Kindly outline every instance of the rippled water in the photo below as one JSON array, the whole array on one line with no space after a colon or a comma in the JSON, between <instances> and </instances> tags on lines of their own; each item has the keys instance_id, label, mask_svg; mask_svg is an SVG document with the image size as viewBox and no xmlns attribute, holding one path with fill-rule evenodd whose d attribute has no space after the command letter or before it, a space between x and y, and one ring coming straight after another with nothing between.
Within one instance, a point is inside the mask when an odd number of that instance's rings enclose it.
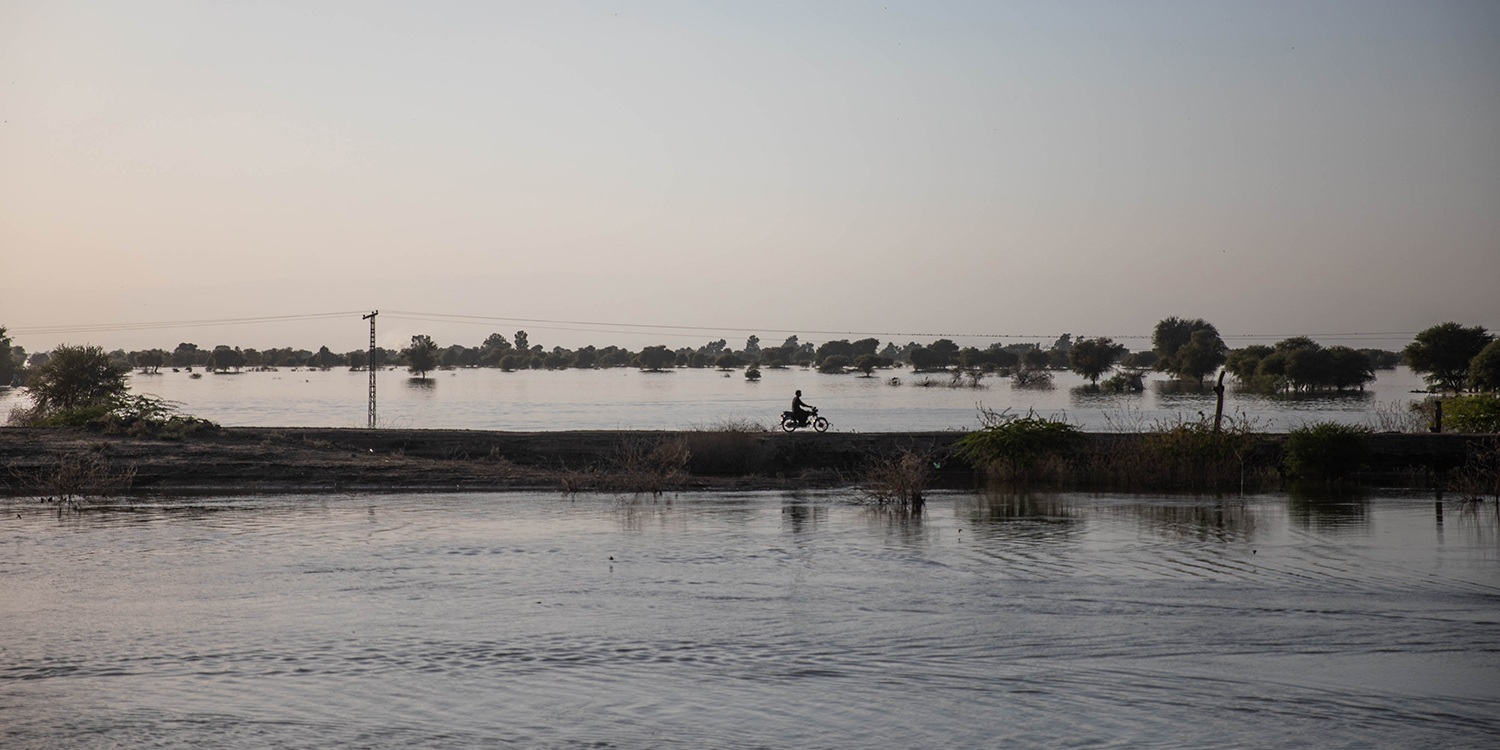
<instances>
[{"instance_id":1,"label":"rippled water","mask_svg":"<svg viewBox=\"0 0 1500 750\"><path fill-rule=\"evenodd\" d=\"M1214 414L1215 397L1210 389L1179 385L1154 375L1143 394L1117 395L1083 392L1084 379L1067 372L1054 373L1056 387L1042 390L1013 388L1008 379L990 378L979 388L918 387L920 381L947 384L945 375L915 375L905 370L886 371L877 379L793 369L765 370L761 382L745 381L742 372L685 369L647 374L629 369L500 372L491 368L436 372L428 381L413 383L404 371L379 372L378 388L380 421L387 427L528 430L605 429L688 429L740 418L772 425L798 389L832 421L834 431L891 431L971 429L978 424L976 405L1023 414L1032 409L1049 416L1065 415L1072 423L1094 430L1134 430L1150 427L1153 421ZM185 372L133 377L132 389L181 402L185 411L230 426L364 427L367 422L368 372L289 370L206 375L195 379ZM1229 389L1225 413L1252 419L1260 429L1283 431L1311 421L1325 420L1379 426L1377 411L1403 408L1423 382L1406 368L1379 372L1379 379L1364 391L1298 397L1268 396ZM24 397L18 392L0 393L0 416Z\"/></svg>"},{"instance_id":2,"label":"rippled water","mask_svg":"<svg viewBox=\"0 0 1500 750\"><path fill-rule=\"evenodd\" d=\"M193 501L63 516L28 501L6 502L0 544L0 747L180 747L901 748L924 747L1475 747L1500 745L1500 525L1493 508L1435 507L1431 498L1314 498L1275 496L1223 501L1109 496L939 496L917 517L855 505L851 495L683 495L660 500L560 495L321 496Z\"/></svg>"}]
</instances>

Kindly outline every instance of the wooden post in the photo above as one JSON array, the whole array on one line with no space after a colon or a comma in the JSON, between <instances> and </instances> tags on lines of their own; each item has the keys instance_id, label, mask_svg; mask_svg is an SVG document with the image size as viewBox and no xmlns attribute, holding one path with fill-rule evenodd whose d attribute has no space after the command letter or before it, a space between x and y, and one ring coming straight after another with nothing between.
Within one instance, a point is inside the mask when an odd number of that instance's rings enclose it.
<instances>
[{"instance_id":1,"label":"wooden post","mask_svg":"<svg viewBox=\"0 0 1500 750\"><path fill-rule=\"evenodd\" d=\"M1225 389L1224 382L1225 371L1221 370L1218 376L1217 383L1214 388L1217 397L1217 401L1214 425L1214 435L1218 436L1221 431Z\"/></svg>"},{"instance_id":2,"label":"wooden post","mask_svg":"<svg viewBox=\"0 0 1500 750\"><path fill-rule=\"evenodd\" d=\"M1431 430L1434 433L1441 433L1442 429L1443 407L1443 400L1440 398L1435 401L1435 407L1433 423Z\"/></svg>"}]
</instances>

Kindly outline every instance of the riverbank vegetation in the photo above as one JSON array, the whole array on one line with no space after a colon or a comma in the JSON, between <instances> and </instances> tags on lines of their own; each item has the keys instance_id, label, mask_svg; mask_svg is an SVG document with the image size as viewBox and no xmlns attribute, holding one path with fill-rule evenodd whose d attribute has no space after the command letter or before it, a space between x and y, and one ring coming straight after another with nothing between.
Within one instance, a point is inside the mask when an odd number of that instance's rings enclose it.
<instances>
[{"instance_id":1,"label":"riverbank vegetation","mask_svg":"<svg viewBox=\"0 0 1500 750\"><path fill-rule=\"evenodd\" d=\"M521 329L510 337L494 332L476 346L442 345L423 333L412 337L411 345L399 350L374 349L376 368L404 367L423 382L433 370L484 367L505 371L578 369L637 368L646 372L668 372L678 368L744 370L748 380L756 380L763 369L803 367L830 374L856 373L870 378L880 369L910 368L912 372L945 375L949 378L886 378L891 385L982 387L986 377L1008 378L1014 388L1051 388L1055 371L1072 370L1090 381L1089 389L1115 393L1140 392L1148 370L1162 372L1183 383L1199 383L1222 367L1245 390L1292 395L1364 389L1378 371L1405 362L1426 378L1433 392L1482 394L1500 389L1500 343L1484 329L1445 322L1422 331L1401 352L1322 345L1304 335L1230 350L1212 322L1176 317L1163 318L1152 331L1151 348L1134 352L1106 337L1078 337L1066 333L1050 343L993 343L986 347L962 346L948 338L901 344L872 338L831 340L816 344L791 336L771 347L752 334L738 350L724 338L695 347L647 346L638 351L616 346L543 347ZM108 365L149 377L165 368L226 374L247 370L369 368L370 352L361 348L340 354L323 345L316 351L286 347L258 350L222 345L207 349L185 341L172 349L104 352ZM25 385L66 347L29 355L0 329L0 373L0 384Z\"/></svg>"},{"instance_id":2,"label":"riverbank vegetation","mask_svg":"<svg viewBox=\"0 0 1500 750\"><path fill-rule=\"evenodd\" d=\"M179 413L176 404L155 397L129 394L128 368L112 360L100 347L63 345L54 350L49 357L31 371L27 383L31 407L15 407L8 416L8 423L15 426L66 426L85 427L104 434L177 439L205 430L216 430L218 425Z\"/></svg>"}]
</instances>

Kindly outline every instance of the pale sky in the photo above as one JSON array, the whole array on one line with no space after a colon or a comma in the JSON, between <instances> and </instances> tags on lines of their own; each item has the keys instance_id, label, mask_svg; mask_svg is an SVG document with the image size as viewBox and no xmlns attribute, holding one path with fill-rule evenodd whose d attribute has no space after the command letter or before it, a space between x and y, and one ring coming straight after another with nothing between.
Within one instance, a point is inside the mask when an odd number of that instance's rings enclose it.
<instances>
[{"instance_id":1,"label":"pale sky","mask_svg":"<svg viewBox=\"0 0 1500 750\"><path fill-rule=\"evenodd\" d=\"M464 324L381 317L381 344L399 348L415 332L466 345L525 327L541 345L697 345L722 335L739 347L748 328L777 343L787 331L930 332L1000 335L1147 335L1163 316L1205 317L1226 334L1412 332L1446 320L1500 327L1500 2L1472 2L822 2L648 3L57 1L0 0L0 319L30 351L86 341L114 348L233 345L362 348L369 332L357 314L338 319L206 328L26 333L51 327L271 316L376 309L493 317L724 327L680 336L571 330L503 321ZM1400 348L1402 337L1363 345Z\"/></svg>"}]
</instances>

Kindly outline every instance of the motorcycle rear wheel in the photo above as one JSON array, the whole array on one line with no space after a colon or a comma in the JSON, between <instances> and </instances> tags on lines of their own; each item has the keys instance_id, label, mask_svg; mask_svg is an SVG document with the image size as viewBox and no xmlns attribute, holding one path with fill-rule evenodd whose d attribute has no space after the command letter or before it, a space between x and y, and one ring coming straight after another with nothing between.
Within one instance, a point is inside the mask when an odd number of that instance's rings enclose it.
<instances>
[{"instance_id":1,"label":"motorcycle rear wheel","mask_svg":"<svg viewBox=\"0 0 1500 750\"><path fill-rule=\"evenodd\" d=\"M793 432L797 427L794 421L788 418L783 418L781 422L781 428L786 432Z\"/></svg>"}]
</instances>

